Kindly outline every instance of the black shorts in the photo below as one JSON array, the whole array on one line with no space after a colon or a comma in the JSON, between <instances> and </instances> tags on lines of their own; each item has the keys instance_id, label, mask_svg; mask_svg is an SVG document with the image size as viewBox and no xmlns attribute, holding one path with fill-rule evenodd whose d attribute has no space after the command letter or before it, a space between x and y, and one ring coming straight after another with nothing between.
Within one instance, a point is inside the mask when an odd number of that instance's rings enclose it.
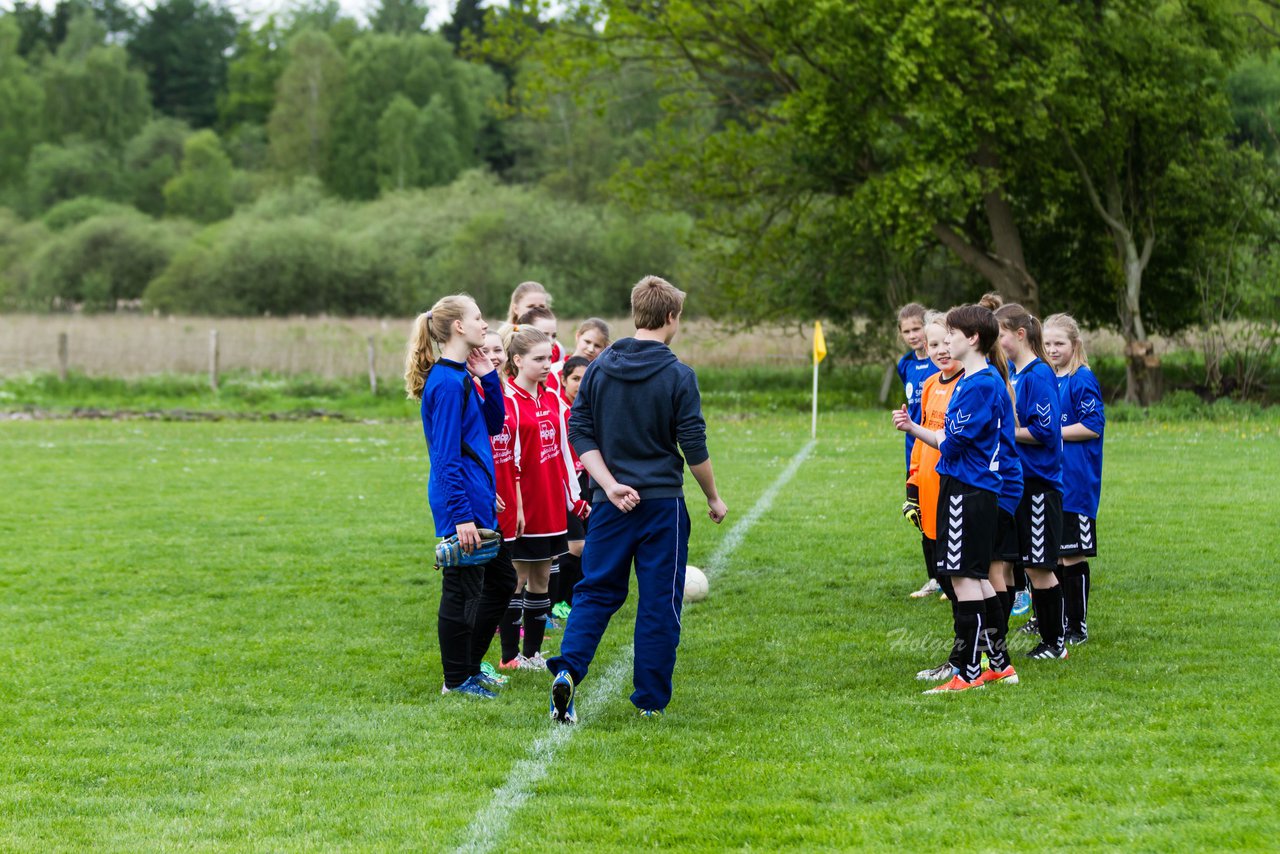
<instances>
[{"instance_id":1,"label":"black shorts","mask_svg":"<svg viewBox=\"0 0 1280 854\"><path fill-rule=\"evenodd\" d=\"M566 534L547 536L524 536L515 540L510 544L512 561L521 562L532 562L548 560L552 560L568 551L567 538Z\"/></svg>"},{"instance_id":2,"label":"black shorts","mask_svg":"<svg viewBox=\"0 0 1280 854\"><path fill-rule=\"evenodd\" d=\"M941 476L938 503L937 530L938 536L935 549L935 568L938 576L987 579L992 558L997 525L997 498L994 492L973 487L949 476Z\"/></svg>"},{"instance_id":3,"label":"black shorts","mask_svg":"<svg viewBox=\"0 0 1280 854\"><path fill-rule=\"evenodd\" d=\"M585 540L585 526L582 520L577 517L574 513L570 512L566 514L567 516L567 532L566 536L568 541Z\"/></svg>"},{"instance_id":4,"label":"black shorts","mask_svg":"<svg viewBox=\"0 0 1280 854\"><path fill-rule=\"evenodd\" d=\"M1019 541L1019 562L1028 568L1052 570L1056 568L1062 535L1062 494L1041 479L1031 477L1025 479L1023 496L1016 515Z\"/></svg>"},{"instance_id":5,"label":"black shorts","mask_svg":"<svg viewBox=\"0 0 1280 854\"><path fill-rule=\"evenodd\" d=\"M1017 562L1020 558L1018 528L1015 516L1002 508L998 508L997 513L998 517L995 540L993 546L993 561Z\"/></svg>"},{"instance_id":6,"label":"black shorts","mask_svg":"<svg viewBox=\"0 0 1280 854\"><path fill-rule=\"evenodd\" d=\"M1062 517L1063 523L1059 557L1097 557L1096 519L1082 514L1063 512Z\"/></svg>"}]
</instances>

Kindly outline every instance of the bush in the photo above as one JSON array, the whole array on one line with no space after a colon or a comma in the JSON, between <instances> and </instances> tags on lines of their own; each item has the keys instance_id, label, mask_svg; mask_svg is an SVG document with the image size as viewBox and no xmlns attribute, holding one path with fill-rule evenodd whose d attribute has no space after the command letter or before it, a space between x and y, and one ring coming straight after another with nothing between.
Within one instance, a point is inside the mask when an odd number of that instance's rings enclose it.
<instances>
[{"instance_id":1,"label":"bush","mask_svg":"<svg viewBox=\"0 0 1280 854\"><path fill-rule=\"evenodd\" d=\"M26 172L27 204L31 212L42 212L59 202L81 196L94 196L106 199L120 199L122 185L118 163L105 144L81 142L62 146L44 144L36 146L31 155Z\"/></svg>"},{"instance_id":2,"label":"bush","mask_svg":"<svg viewBox=\"0 0 1280 854\"><path fill-rule=\"evenodd\" d=\"M135 212L129 206L91 196L83 196L60 202L48 210L41 219L51 231L60 232L94 217L127 214Z\"/></svg>"},{"instance_id":3,"label":"bush","mask_svg":"<svg viewBox=\"0 0 1280 854\"><path fill-rule=\"evenodd\" d=\"M120 301L136 300L141 297L149 282L163 270L188 237L188 227L179 224L155 222L136 212L91 217L46 241L32 257L26 296L28 303L47 306L74 304L97 309L114 309Z\"/></svg>"},{"instance_id":4,"label":"bush","mask_svg":"<svg viewBox=\"0 0 1280 854\"><path fill-rule=\"evenodd\" d=\"M337 228L311 217L298 217L266 222L243 216L209 230L184 250L145 293L146 302L160 310L220 314L377 314L387 310L386 294L391 290L389 267L370 247Z\"/></svg>"},{"instance_id":5,"label":"bush","mask_svg":"<svg viewBox=\"0 0 1280 854\"><path fill-rule=\"evenodd\" d=\"M0 207L0 306L11 307L23 306L28 288L30 264L34 254L50 237L48 228L42 221L24 222L9 210Z\"/></svg>"}]
</instances>

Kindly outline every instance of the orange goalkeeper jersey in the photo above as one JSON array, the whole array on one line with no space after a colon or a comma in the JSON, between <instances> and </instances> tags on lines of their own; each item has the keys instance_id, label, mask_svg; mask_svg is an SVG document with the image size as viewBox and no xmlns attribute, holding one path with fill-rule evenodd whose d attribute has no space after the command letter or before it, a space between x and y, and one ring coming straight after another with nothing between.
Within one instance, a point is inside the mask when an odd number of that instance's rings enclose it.
<instances>
[{"instance_id":1,"label":"orange goalkeeper jersey","mask_svg":"<svg viewBox=\"0 0 1280 854\"><path fill-rule=\"evenodd\" d=\"M917 487L918 491L923 533L926 537L936 540L937 503L939 492L939 477L936 471L936 465L940 458L940 451L921 440L914 444L907 482ZM963 371L959 371L949 379L943 379L941 373L932 374L924 382L921 399L922 415L921 427L936 432L944 429L946 412L956 381L963 376Z\"/></svg>"}]
</instances>

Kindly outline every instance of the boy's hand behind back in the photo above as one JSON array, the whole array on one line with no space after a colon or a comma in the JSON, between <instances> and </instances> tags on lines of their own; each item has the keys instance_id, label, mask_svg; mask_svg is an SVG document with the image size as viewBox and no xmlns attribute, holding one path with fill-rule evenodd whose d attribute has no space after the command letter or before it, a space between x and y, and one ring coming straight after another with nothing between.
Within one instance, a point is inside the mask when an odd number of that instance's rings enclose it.
<instances>
[{"instance_id":1,"label":"boy's hand behind back","mask_svg":"<svg viewBox=\"0 0 1280 854\"><path fill-rule=\"evenodd\" d=\"M637 507L641 497L636 490L629 486L616 482L605 491L610 501L623 513L629 512Z\"/></svg>"}]
</instances>

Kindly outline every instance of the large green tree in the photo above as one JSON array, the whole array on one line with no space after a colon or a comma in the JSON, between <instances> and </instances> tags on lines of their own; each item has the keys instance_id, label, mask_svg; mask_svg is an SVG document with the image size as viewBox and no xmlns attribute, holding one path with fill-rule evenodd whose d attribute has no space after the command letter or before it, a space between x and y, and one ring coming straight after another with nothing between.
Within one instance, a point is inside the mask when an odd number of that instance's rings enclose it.
<instances>
[{"instance_id":1,"label":"large green tree","mask_svg":"<svg viewBox=\"0 0 1280 854\"><path fill-rule=\"evenodd\" d=\"M438 94L452 119L455 143L462 168L480 164L479 139L489 101L501 92L501 80L489 68L456 59L448 42L436 35L397 35L370 33L358 37L346 55L346 81L333 116L333 130L325 181L344 197L371 198L378 192L377 134L379 120L397 94L402 95L421 110Z\"/></svg>"},{"instance_id":2,"label":"large green tree","mask_svg":"<svg viewBox=\"0 0 1280 854\"><path fill-rule=\"evenodd\" d=\"M324 170L329 147L333 113L345 78L345 61L326 34L312 30L305 30L290 42L288 63L278 81L276 96L268 126L272 159L278 169L287 175L319 175Z\"/></svg>"},{"instance_id":3,"label":"large green tree","mask_svg":"<svg viewBox=\"0 0 1280 854\"><path fill-rule=\"evenodd\" d=\"M199 0L161 0L150 11L129 43L129 52L146 72L154 104L159 111L180 119L197 128L213 126L218 117L218 101L227 84L227 54L237 36L237 22L233 13L224 6Z\"/></svg>"},{"instance_id":4,"label":"large green tree","mask_svg":"<svg viewBox=\"0 0 1280 854\"><path fill-rule=\"evenodd\" d=\"M246 124L266 126L275 100L277 82L285 66L285 32L278 26L275 16L270 16L257 27L246 21L238 28L231 57L228 63L226 89L218 100L218 124L224 131Z\"/></svg>"},{"instance_id":5,"label":"large green tree","mask_svg":"<svg viewBox=\"0 0 1280 854\"><path fill-rule=\"evenodd\" d=\"M104 45L105 30L89 13L75 17L57 54L46 62L41 70L44 93L44 122L47 135L55 141L71 137L100 141L117 150L145 124L151 113L144 74L130 68L125 50L117 45Z\"/></svg>"},{"instance_id":6,"label":"large green tree","mask_svg":"<svg viewBox=\"0 0 1280 854\"><path fill-rule=\"evenodd\" d=\"M4 117L0 125L0 192L20 183L28 154L42 136L44 92L38 81L33 77L19 50L20 31L17 23L8 16L0 17L0 116Z\"/></svg>"},{"instance_id":7,"label":"large green tree","mask_svg":"<svg viewBox=\"0 0 1280 854\"><path fill-rule=\"evenodd\" d=\"M656 133L660 155L631 175L634 197L665 198L697 214L721 286L740 293L745 277L763 297L735 301L739 311L781 305L798 293L841 293L886 253L890 269L909 268L920 252L943 246L955 261L1003 294L1037 312L1054 302L1041 285L1076 272L1048 268L1026 250L1062 231L1091 234L1081 266L1096 265L1099 244L1113 244L1109 302L1122 306L1111 322L1125 332L1132 353L1144 352L1154 305L1141 299L1141 278L1154 253L1183 251L1153 236L1167 223L1217 215L1211 199L1171 188L1193 186L1225 162L1210 151L1225 133L1223 83L1238 38L1223 0L1098 0L1084 5L1032 0L980 5L964 0L870 0L859 4L677 0L656 4L601 0L577 5L573 24L563 22L540 35L515 15L500 19L506 29L490 35L512 56L543 63L553 74L528 93L545 109L553 95L582 91L593 75L634 64L652 71L669 119ZM1130 394L1145 401L1154 390L1131 370ZM813 250L823 258L798 264L796 254Z\"/></svg>"}]
</instances>

